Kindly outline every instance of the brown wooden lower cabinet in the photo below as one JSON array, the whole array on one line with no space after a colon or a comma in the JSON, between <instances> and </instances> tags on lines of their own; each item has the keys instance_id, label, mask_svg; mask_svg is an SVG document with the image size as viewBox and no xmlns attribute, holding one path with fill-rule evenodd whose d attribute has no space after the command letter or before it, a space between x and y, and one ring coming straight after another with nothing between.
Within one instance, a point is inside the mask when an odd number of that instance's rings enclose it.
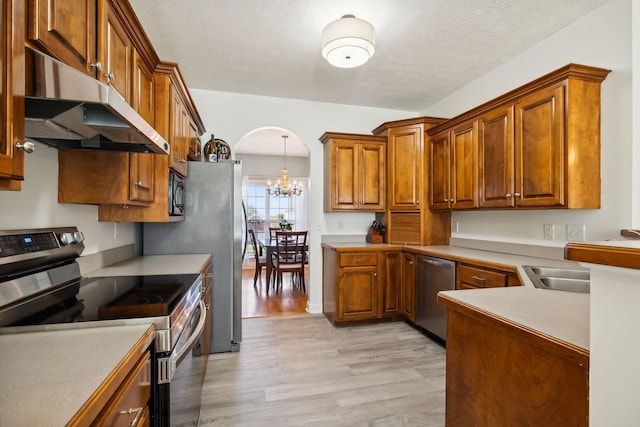
<instances>
[{"instance_id":1,"label":"brown wooden lower cabinet","mask_svg":"<svg viewBox=\"0 0 640 427\"><path fill-rule=\"evenodd\" d=\"M416 277L417 259L416 255L412 253L402 252L401 272L399 277L400 283L401 314L407 319L414 323L416 319Z\"/></svg>"},{"instance_id":2,"label":"brown wooden lower cabinet","mask_svg":"<svg viewBox=\"0 0 640 427\"><path fill-rule=\"evenodd\" d=\"M332 247L323 247L323 312L329 321L335 325L379 321L383 319L401 319L401 295L403 253L399 250L368 249L363 251L339 251Z\"/></svg>"},{"instance_id":3,"label":"brown wooden lower cabinet","mask_svg":"<svg viewBox=\"0 0 640 427\"><path fill-rule=\"evenodd\" d=\"M457 263L457 274L456 289L469 289L514 286L521 286L522 284L515 272L498 269L488 268L481 266L461 263Z\"/></svg>"},{"instance_id":4,"label":"brown wooden lower cabinet","mask_svg":"<svg viewBox=\"0 0 640 427\"><path fill-rule=\"evenodd\" d=\"M399 249L370 248L364 251L341 251L331 247L323 247L323 313L334 325L405 319L415 323L416 254L405 252Z\"/></svg>"},{"instance_id":5,"label":"brown wooden lower cabinet","mask_svg":"<svg viewBox=\"0 0 640 427\"><path fill-rule=\"evenodd\" d=\"M469 307L460 305L449 299L439 299L448 307L447 325L446 378L446 426L588 426L589 368L589 351L563 344Z\"/></svg>"},{"instance_id":6,"label":"brown wooden lower cabinet","mask_svg":"<svg viewBox=\"0 0 640 427\"><path fill-rule=\"evenodd\" d=\"M382 270L382 274L380 286L380 297L381 317L393 317L397 316L401 309L400 292L400 287L401 281L399 280L402 269L402 253L398 251L387 252L381 253Z\"/></svg>"},{"instance_id":7,"label":"brown wooden lower cabinet","mask_svg":"<svg viewBox=\"0 0 640 427\"><path fill-rule=\"evenodd\" d=\"M148 405L151 393L150 384L151 375L150 356L148 352L138 361L136 366L121 385L111 400L96 421L94 425L135 426L148 426L149 416L148 417L149 410Z\"/></svg>"}]
</instances>

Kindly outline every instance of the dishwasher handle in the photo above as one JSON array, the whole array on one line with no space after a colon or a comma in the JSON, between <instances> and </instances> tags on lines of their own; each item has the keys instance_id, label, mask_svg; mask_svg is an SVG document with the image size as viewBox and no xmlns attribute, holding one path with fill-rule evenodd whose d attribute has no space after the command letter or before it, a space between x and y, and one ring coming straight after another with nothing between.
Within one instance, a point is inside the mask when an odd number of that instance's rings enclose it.
<instances>
[{"instance_id":1,"label":"dishwasher handle","mask_svg":"<svg viewBox=\"0 0 640 427\"><path fill-rule=\"evenodd\" d=\"M454 264L446 262L442 262L434 259L423 257L422 260L427 263L434 266L448 268L452 268Z\"/></svg>"}]
</instances>

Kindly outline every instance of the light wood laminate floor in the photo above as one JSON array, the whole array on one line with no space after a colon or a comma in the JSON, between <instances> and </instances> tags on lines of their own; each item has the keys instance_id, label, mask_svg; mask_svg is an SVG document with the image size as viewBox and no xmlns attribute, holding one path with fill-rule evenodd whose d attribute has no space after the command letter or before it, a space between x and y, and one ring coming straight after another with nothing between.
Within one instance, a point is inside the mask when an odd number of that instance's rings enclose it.
<instances>
[{"instance_id":1,"label":"light wood laminate floor","mask_svg":"<svg viewBox=\"0 0 640 427\"><path fill-rule=\"evenodd\" d=\"M239 352L210 355L202 397L200 426L444 426L445 390L445 350L420 332L403 322L391 322L378 324L335 328L321 315L301 315L243 319L243 340Z\"/></svg>"}]
</instances>

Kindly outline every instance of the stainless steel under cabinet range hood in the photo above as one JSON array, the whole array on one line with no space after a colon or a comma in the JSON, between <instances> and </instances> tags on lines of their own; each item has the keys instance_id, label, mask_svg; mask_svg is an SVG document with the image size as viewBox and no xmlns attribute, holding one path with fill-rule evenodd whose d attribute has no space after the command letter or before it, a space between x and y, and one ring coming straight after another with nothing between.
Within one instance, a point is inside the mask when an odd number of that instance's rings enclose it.
<instances>
[{"instance_id":1,"label":"stainless steel under cabinet range hood","mask_svg":"<svg viewBox=\"0 0 640 427\"><path fill-rule=\"evenodd\" d=\"M72 149L96 149L103 150L168 154L170 150L168 142L150 125L111 87L37 50L26 48L25 121L25 137L59 148Z\"/></svg>"}]
</instances>

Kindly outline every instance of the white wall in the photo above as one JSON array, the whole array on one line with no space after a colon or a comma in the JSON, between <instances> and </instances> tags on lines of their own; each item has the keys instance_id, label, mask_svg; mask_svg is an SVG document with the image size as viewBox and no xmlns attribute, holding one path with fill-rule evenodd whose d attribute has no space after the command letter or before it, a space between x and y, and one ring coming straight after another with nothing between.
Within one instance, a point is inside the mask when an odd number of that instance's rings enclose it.
<instances>
[{"instance_id":1,"label":"white wall","mask_svg":"<svg viewBox=\"0 0 640 427\"><path fill-rule=\"evenodd\" d=\"M280 177L283 164L283 156L251 155L253 154L233 154L233 158L242 161L242 165L243 175L248 175L249 177L262 178L276 178ZM287 169L289 173L289 177L293 180L297 178L308 177L310 168L308 157L295 157L287 156Z\"/></svg>"},{"instance_id":2,"label":"white wall","mask_svg":"<svg viewBox=\"0 0 640 427\"><path fill-rule=\"evenodd\" d=\"M600 240L620 238L618 230L638 224L638 213L633 213L632 200L639 198L638 185L632 192L632 158L631 70L631 0L612 0L567 27L527 50L446 98L424 110L421 115L453 117L547 73L573 62L612 70L601 86L601 167L602 185L601 210L493 211L471 212L453 212L452 221L458 221L460 231L452 236L506 241L533 242L545 245L563 245L566 240L566 224L586 224L586 240ZM555 243L543 239L543 224L553 224L555 229Z\"/></svg>"},{"instance_id":3,"label":"white wall","mask_svg":"<svg viewBox=\"0 0 640 427\"><path fill-rule=\"evenodd\" d=\"M114 238L114 223L101 223L97 221L97 206L73 204L61 204L57 203L58 187L58 151L44 144L36 143L36 152L25 155L25 180L22 185L22 191L16 192L0 191L0 230L10 230L65 226L76 226L85 236L85 248L83 256L113 248L135 243L135 225L131 223L121 223L117 225L118 233L118 238Z\"/></svg>"},{"instance_id":4,"label":"white wall","mask_svg":"<svg viewBox=\"0 0 640 427\"><path fill-rule=\"evenodd\" d=\"M311 313L322 312L322 263L320 242L322 234L366 234L369 225L375 216L371 213L324 214L323 209L323 191L324 187L323 160L323 147L318 138L326 131L361 133L369 133L383 122L418 116L417 112L382 109L259 96L194 89L189 89L208 132L212 133L228 142L232 148L247 132L263 127L276 127L286 129L298 136L309 150L310 178L309 216L310 232L310 283L308 288L309 302L308 308Z\"/></svg>"}]
</instances>

